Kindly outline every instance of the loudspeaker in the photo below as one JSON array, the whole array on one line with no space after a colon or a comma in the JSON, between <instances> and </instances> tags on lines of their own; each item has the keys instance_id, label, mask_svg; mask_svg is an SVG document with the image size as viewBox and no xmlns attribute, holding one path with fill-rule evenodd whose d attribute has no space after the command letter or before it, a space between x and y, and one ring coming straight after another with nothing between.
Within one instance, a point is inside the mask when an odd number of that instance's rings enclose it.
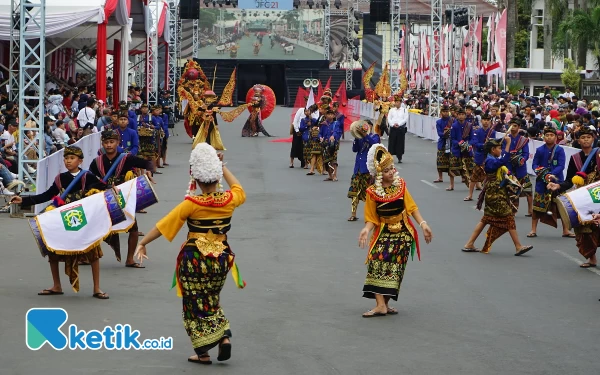
<instances>
[{"instance_id":1,"label":"loudspeaker","mask_svg":"<svg viewBox=\"0 0 600 375\"><path fill-rule=\"evenodd\" d=\"M486 75L479 75L479 78L478 83L480 87L484 87L488 86L488 84L487 80L488 76Z\"/></svg>"},{"instance_id":2,"label":"loudspeaker","mask_svg":"<svg viewBox=\"0 0 600 375\"><path fill-rule=\"evenodd\" d=\"M180 16L179 14L180 19L199 19L200 4L200 0L181 0L180 3Z\"/></svg>"},{"instance_id":3,"label":"loudspeaker","mask_svg":"<svg viewBox=\"0 0 600 375\"><path fill-rule=\"evenodd\" d=\"M367 13L363 14L363 35L376 35L376 22L372 21L371 16L371 14Z\"/></svg>"},{"instance_id":4,"label":"loudspeaker","mask_svg":"<svg viewBox=\"0 0 600 375\"><path fill-rule=\"evenodd\" d=\"M390 0L370 0L370 22L390 22Z\"/></svg>"}]
</instances>

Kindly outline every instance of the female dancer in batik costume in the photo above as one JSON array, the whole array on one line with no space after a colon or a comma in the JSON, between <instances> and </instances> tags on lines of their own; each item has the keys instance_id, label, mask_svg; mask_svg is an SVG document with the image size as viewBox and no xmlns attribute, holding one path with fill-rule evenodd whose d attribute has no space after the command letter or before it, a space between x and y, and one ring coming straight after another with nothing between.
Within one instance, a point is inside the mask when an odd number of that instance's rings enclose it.
<instances>
[{"instance_id":1,"label":"female dancer in batik costume","mask_svg":"<svg viewBox=\"0 0 600 375\"><path fill-rule=\"evenodd\" d=\"M484 166L486 177L482 191L478 199L477 208L480 209L485 201L484 215L476 226L470 238L462 251L467 252L479 252L480 250L475 247L475 241L486 225L490 226L486 235L486 241L481 252L487 254L491 249L492 243L508 231L516 249L515 256L520 256L531 250L534 246L523 246L519 240L514 217L514 203L518 198L521 189L510 189L511 185L520 187L516 178L509 173L507 167L510 162L510 136L508 135L504 138L506 145L503 153L501 145L502 140L491 139L486 143L485 148L487 155ZM509 180L517 181L514 185Z\"/></svg>"},{"instance_id":2,"label":"female dancer in batik costume","mask_svg":"<svg viewBox=\"0 0 600 375\"><path fill-rule=\"evenodd\" d=\"M262 124L261 111L266 104L265 99L263 93L264 88L260 85L255 85L253 88L254 94L250 102L246 105L250 108L251 112L243 127L242 132L242 137L257 137L259 132L263 133L265 136L270 137L269 133L265 129Z\"/></svg>"},{"instance_id":3,"label":"female dancer in batik costume","mask_svg":"<svg viewBox=\"0 0 600 375\"><path fill-rule=\"evenodd\" d=\"M355 138L352 147L352 151L356 153L354 172L352 176L350 186L347 197L351 199L351 215L347 221L357 221L356 213L359 202L366 200L366 193L367 189L372 183L372 177L367 166L367 155L372 145L380 143L380 136L373 133L373 125L371 121L367 120L365 121L356 121L351 124L350 131Z\"/></svg>"},{"instance_id":4,"label":"female dancer in batik costume","mask_svg":"<svg viewBox=\"0 0 600 375\"><path fill-rule=\"evenodd\" d=\"M319 174L323 174L323 146L320 140L319 134L320 132L320 125L318 121L312 118L312 114L316 109L316 104L306 109L305 113L306 117L301 122L300 130L306 134L306 141L304 149L308 164L310 162L310 170L306 175L315 175L315 166Z\"/></svg>"},{"instance_id":5,"label":"female dancer in batik costume","mask_svg":"<svg viewBox=\"0 0 600 375\"><path fill-rule=\"evenodd\" d=\"M158 222L139 244L135 254L141 262L146 256L146 245L163 235L171 242L186 221L189 230L186 242L183 244L177 259L176 278L178 290L183 298L183 323L196 354L187 361L203 364L212 364L208 351L219 345L218 361L224 361L231 357L231 336L230 325L220 305L220 293L223 287L228 273L231 268L237 286L243 288L245 284L241 280L234 262L235 256L231 249L227 240L227 233L231 227L231 220L234 210L245 202L245 193L237 178L222 164L222 154L218 154L213 147L205 143L200 143L192 152L190 158L191 179L189 192L184 201ZM219 192L219 183L223 176L232 190ZM198 184L202 191L202 195L194 195Z\"/></svg>"},{"instance_id":6,"label":"female dancer in batik costume","mask_svg":"<svg viewBox=\"0 0 600 375\"><path fill-rule=\"evenodd\" d=\"M413 217L422 229L426 242L430 243L432 236L431 230L421 215L416 204L406 188L405 182L398 174L394 166L393 157L381 143L371 146L367 156L367 165L371 174L375 177L375 183L368 188L365 206L365 225L359 235L359 245L364 248L367 244L369 233L373 231L367 257L367 275L363 290L363 297L376 300L376 306L362 315L366 318L397 314L397 310L388 306L389 299L397 299L410 252L414 256L415 247L420 259L420 254L417 231L409 217Z\"/></svg>"}]
</instances>

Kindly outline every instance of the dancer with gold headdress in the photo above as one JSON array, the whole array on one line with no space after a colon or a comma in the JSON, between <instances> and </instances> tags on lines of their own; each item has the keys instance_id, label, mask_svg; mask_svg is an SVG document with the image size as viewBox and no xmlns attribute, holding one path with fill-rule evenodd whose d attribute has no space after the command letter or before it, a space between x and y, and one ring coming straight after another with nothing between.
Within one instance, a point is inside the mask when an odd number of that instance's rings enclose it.
<instances>
[{"instance_id":1,"label":"dancer with gold headdress","mask_svg":"<svg viewBox=\"0 0 600 375\"><path fill-rule=\"evenodd\" d=\"M351 215L347 221L358 221L356 214L359 201L366 201L366 190L372 183L372 178L367 165L367 155L372 145L380 143L380 136L373 132L373 123L368 120L364 121L360 120L352 123L350 129L351 134L355 138L352 147L352 151L356 153L354 172L352 176L349 190L347 196L352 200L351 207Z\"/></svg>"},{"instance_id":2,"label":"dancer with gold headdress","mask_svg":"<svg viewBox=\"0 0 600 375\"><path fill-rule=\"evenodd\" d=\"M375 183L368 187L364 213L366 223L359 236L359 245L363 248L367 246L369 233L373 232L367 254L367 274L363 290L363 297L376 300L376 306L362 315L366 318L397 314L397 309L389 307L388 303L390 299L397 300L409 255L413 257L415 248L420 260L420 251L417 230L408 216L412 216L422 229L427 244L432 241L432 232L427 223L422 217L416 204L407 190L405 181L398 174L394 166L394 158L381 143L371 146L367 156L367 166L371 174L375 179Z\"/></svg>"},{"instance_id":3,"label":"dancer with gold headdress","mask_svg":"<svg viewBox=\"0 0 600 375\"><path fill-rule=\"evenodd\" d=\"M53 185L46 191L37 195L24 197L16 196L12 198L11 202L26 207L44 203L53 200L51 208L57 208L66 204L82 199L86 196L104 189L104 184L91 172L80 169L84 156L82 150L75 146L69 146L64 149L64 164L67 171L56 176ZM93 297L100 299L106 299L110 297L100 289L100 269L99 260L103 255L99 244L88 249L82 249L83 253L74 255L60 255L50 251L48 255L53 281L53 286L38 293L38 295L60 295L64 294L61 286L59 270L59 262L65 262L65 273L69 278L72 287L75 292L79 292L79 278L78 265L82 262L91 264L93 283Z\"/></svg>"},{"instance_id":4,"label":"dancer with gold headdress","mask_svg":"<svg viewBox=\"0 0 600 375\"><path fill-rule=\"evenodd\" d=\"M250 110L250 114L242 130L242 137L257 137L259 132L263 133L266 137L272 137L265 129L262 123L262 118L261 111L267 104L264 94L265 87L262 85L256 85L252 87L253 95L247 105Z\"/></svg>"},{"instance_id":5,"label":"dancer with gold headdress","mask_svg":"<svg viewBox=\"0 0 600 375\"><path fill-rule=\"evenodd\" d=\"M231 337L230 324L220 305L220 294L230 270L238 287L242 289L245 285L234 262L235 255L229 245L227 235L231 227L231 221L234 210L245 202L245 192L237 179L222 163L223 154L218 154L212 146L200 143L192 152L190 158L190 173L192 178L186 199L159 221L140 243L136 251L140 263L147 258L146 245L162 236L171 242L187 221L189 231L188 236L178 255L175 282L183 303L183 323L196 354L187 361L205 365L212 364L208 351L217 346L219 347L218 361L228 360L231 356ZM223 192L219 190L220 180L224 177L231 190ZM202 195L196 195L197 185L202 190Z\"/></svg>"}]
</instances>

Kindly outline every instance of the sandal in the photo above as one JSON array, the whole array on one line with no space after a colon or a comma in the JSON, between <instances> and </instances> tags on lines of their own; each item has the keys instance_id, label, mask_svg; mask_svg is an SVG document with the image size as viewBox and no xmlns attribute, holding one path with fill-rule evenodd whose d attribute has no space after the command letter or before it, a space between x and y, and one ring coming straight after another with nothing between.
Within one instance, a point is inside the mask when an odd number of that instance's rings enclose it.
<instances>
[{"instance_id":1,"label":"sandal","mask_svg":"<svg viewBox=\"0 0 600 375\"><path fill-rule=\"evenodd\" d=\"M519 249L519 251L515 253L515 256L520 256L526 253L532 249L534 247L530 245L527 246L523 246L523 247Z\"/></svg>"},{"instance_id":2,"label":"sandal","mask_svg":"<svg viewBox=\"0 0 600 375\"><path fill-rule=\"evenodd\" d=\"M193 357L188 358L188 362L189 362L206 365L211 365L213 361L209 360L202 361L201 358L210 358L210 356L206 353L204 354L200 356L195 356L198 357L194 359Z\"/></svg>"},{"instance_id":3,"label":"sandal","mask_svg":"<svg viewBox=\"0 0 600 375\"><path fill-rule=\"evenodd\" d=\"M398 314L398 310L396 308L392 308L388 307L387 312L388 315L396 315Z\"/></svg>"},{"instance_id":4,"label":"sandal","mask_svg":"<svg viewBox=\"0 0 600 375\"><path fill-rule=\"evenodd\" d=\"M570 233L568 234L563 234L562 237L565 238L576 238L576 235L574 233Z\"/></svg>"},{"instance_id":5,"label":"sandal","mask_svg":"<svg viewBox=\"0 0 600 375\"><path fill-rule=\"evenodd\" d=\"M461 249L461 251L466 252L480 252L480 249L473 247L475 248L469 248L465 247Z\"/></svg>"},{"instance_id":6,"label":"sandal","mask_svg":"<svg viewBox=\"0 0 600 375\"><path fill-rule=\"evenodd\" d=\"M109 299L109 297L106 293L102 292L98 292L100 293L94 293L93 296L95 298L101 299L106 300L104 299Z\"/></svg>"},{"instance_id":7,"label":"sandal","mask_svg":"<svg viewBox=\"0 0 600 375\"><path fill-rule=\"evenodd\" d=\"M61 291L61 292L54 291L50 289L45 289L41 292L37 294L40 295L62 295L65 293Z\"/></svg>"},{"instance_id":8,"label":"sandal","mask_svg":"<svg viewBox=\"0 0 600 375\"><path fill-rule=\"evenodd\" d=\"M134 263L130 264L126 264L125 267L132 268L144 268L146 267L142 266L138 263Z\"/></svg>"},{"instance_id":9,"label":"sandal","mask_svg":"<svg viewBox=\"0 0 600 375\"><path fill-rule=\"evenodd\" d=\"M349 221L354 222L352 221L356 221L359 219L355 216L351 216L348 220Z\"/></svg>"},{"instance_id":10,"label":"sandal","mask_svg":"<svg viewBox=\"0 0 600 375\"><path fill-rule=\"evenodd\" d=\"M222 343L223 339L219 345L219 353L217 359L219 361L225 361L231 358L231 352L232 346L230 342L228 343Z\"/></svg>"},{"instance_id":11,"label":"sandal","mask_svg":"<svg viewBox=\"0 0 600 375\"><path fill-rule=\"evenodd\" d=\"M388 314L384 313L376 312L372 310L370 310L361 315L364 318L368 318L385 316Z\"/></svg>"},{"instance_id":12,"label":"sandal","mask_svg":"<svg viewBox=\"0 0 600 375\"><path fill-rule=\"evenodd\" d=\"M334 181L330 178L327 178L322 181Z\"/></svg>"},{"instance_id":13,"label":"sandal","mask_svg":"<svg viewBox=\"0 0 600 375\"><path fill-rule=\"evenodd\" d=\"M580 265L580 268L596 268L597 266L597 264L588 263L584 263Z\"/></svg>"},{"instance_id":14,"label":"sandal","mask_svg":"<svg viewBox=\"0 0 600 375\"><path fill-rule=\"evenodd\" d=\"M455 189L453 188L446 188L446 191L452 191Z\"/></svg>"},{"instance_id":15,"label":"sandal","mask_svg":"<svg viewBox=\"0 0 600 375\"><path fill-rule=\"evenodd\" d=\"M529 238L533 238L537 237L537 234L534 232L532 232L528 234L527 237ZM563 237L565 237L564 235Z\"/></svg>"},{"instance_id":16,"label":"sandal","mask_svg":"<svg viewBox=\"0 0 600 375\"><path fill-rule=\"evenodd\" d=\"M473 198L467 197L462 200L464 201L473 201Z\"/></svg>"},{"instance_id":17,"label":"sandal","mask_svg":"<svg viewBox=\"0 0 600 375\"><path fill-rule=\"evenodd\" d=\"M142 214L147 214L147 211L143 209L136 212Z\"/></svg>"},{"instance_id":18,"label":"sandal","mask_svg":"<svg viewBox=\"0 0 600 375\"><path fill-rule=\"evenodd\" d=\"M309 175L313 175L316 173L312 172L310 172L305 175L311 176Z\"/></svg>"},{"instance_id":19,"label":"sandal","mask_svg":"<svg viewBox=\"0 0 600 375\"><path fill-rule=\"evenodd\" d=\"M443 180L439 179L438 180L434 180L433 183L443 183Z\"/></svg>"}]
</instances>

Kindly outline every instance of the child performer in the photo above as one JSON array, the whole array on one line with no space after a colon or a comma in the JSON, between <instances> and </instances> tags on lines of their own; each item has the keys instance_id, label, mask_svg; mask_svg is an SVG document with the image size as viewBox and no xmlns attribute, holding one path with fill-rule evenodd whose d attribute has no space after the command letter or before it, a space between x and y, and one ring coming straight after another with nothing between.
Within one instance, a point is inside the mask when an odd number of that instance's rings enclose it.
<instances>
[{"instance_id":1,"label":"child performer","mask_svg":"<svg viewBox=\"0 0 600 375\"><path fill-rule=\"evenodd\" d=\"M478 200L477 208L480 209L485 198L485 204L484 215L481 220L476 226L469 240L462 250L466 252L475 252L480 251L474 247L475 241L486 225L490 225L486 237L486 241L481 252L487 254L491 249L493 242L508 231L513 241L516 248L515 256L519 256L524 254L533 248L533 246L523 246L519 240L515 224L513 208L506 188L501 185L503 174L499 173L500 169L507 166L510 162L510 152L511 138L508 134L504 140L506 145L503 153L500 141L496 140L489 140L486 144L485 148L488 155L485 161L484 169L486 173L486 178L483 189Z\"/></svg>"},{"instance_id":2,"label":"child performer","mask_svg":"<svg viewBox=\"0 0 600 375\"><path fill-rule=\"evenodd\" d=\"M93 189L105 190L105 185L93 174L80 168L84 157L82 150L75 146L69 146L64 149L64 163L67 171L56 176L54 183L48 190L40 194L23 198L18 196L12 198L11 203L16 203L26 207L54 200L55 208L84 198ZM69 278L72 287L75 292L79 292L79 281L78 264L82 262L91 264L93 283L93 297L100 299L106 299L110 297L100 289L100 275L99 260L103 255L100 245L91 247L85 254L67 255L60 255L50 252L48 256L53 280L53 286L38 293L38 295L63 295L59 273L59 262L65 262L65 273Z\"/></svg>"},{"instance_id":3,"label":"child performer","mask_svg":"<svg viewBox=\"0 0 600 375\"><path fill-rule=\"evenodd\" d=\"M373 132L373 123L368 120L364 121L357 121L352 123L350 129L351 134L355 137L353 144L352 149L356 154L354 172L351 180L351 184L347 196L352 200L351 207L351 215L347 221L357 221L356 213L359 201L365 201L367 188L372 184L372 178L367 166L367 157L369 150L372 145L380 143L380 136Z\"/></svg>"}]
</instances>

